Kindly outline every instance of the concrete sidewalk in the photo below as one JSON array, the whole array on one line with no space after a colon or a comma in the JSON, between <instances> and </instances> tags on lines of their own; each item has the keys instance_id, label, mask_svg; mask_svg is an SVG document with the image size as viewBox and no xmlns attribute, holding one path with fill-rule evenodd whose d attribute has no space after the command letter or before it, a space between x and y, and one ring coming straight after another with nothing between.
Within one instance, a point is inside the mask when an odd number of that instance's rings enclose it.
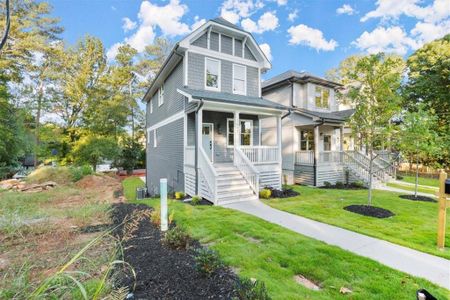
<instances>
[{"instance_id":1,"label":"concrete sidewalk","mask_svg":"<svg viewBox=\"0 0 450 300\"><path fill-rule=\"evenodd\" d=\"M394 187L383 185L384 186L374 187L374 189L375 189L388 191L405 194L406 195L412 195L415 193L412 191L410 191ZM420 192L416 193L420 196L424 196L433 198L437 198L437 196L432 194Z\"/></svg>"},{"instance_id":2,"label":"concrete sidewalk","mask_svg":"<svg viewBox=\"0 0 450 300\"><path fill-rule=\"evenodd\" d=\"M334 226L312 220L275 209L259 201L246 201L223 205L226 207L250 214L304 235L341 248L362 256L370 258L394 269L416 276L424 278L436 284L445 288L450 289L450 261L446 259L438 257L385 241L354 232Z\"/></svg>"}]
</instances>

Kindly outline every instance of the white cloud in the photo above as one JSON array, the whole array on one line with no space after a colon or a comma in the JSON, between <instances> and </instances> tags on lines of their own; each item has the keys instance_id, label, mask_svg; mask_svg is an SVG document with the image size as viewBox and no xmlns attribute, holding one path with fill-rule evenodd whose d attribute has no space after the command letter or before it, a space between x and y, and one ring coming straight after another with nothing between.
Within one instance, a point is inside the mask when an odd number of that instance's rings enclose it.
<instances>
[{"instance_id":1,"label":"white cloud","mask_svg":"<svg viewBox=\"0 0 450 300\"><path fill-rule=\"evenodd\" d=\"M122 28L123 29L125 33L126 32L130 31L136 28L137 27L137 23L133 21L127 17L126 17L122 19L123 23Z\"/></svg>"},{"instance_id":2,"label":"white cloud","mask_svg":"<svg viewBox=\"0 0 450 300\"><path fill-rule=\"evenodd\" d=\"M114 60L118 52L119 47L124 44L122 43L116 43L113 45L107 50L106 55L108 60Z\"/></svg>"},{"instance_id":3,"label":"white cloud","mask_svg":"<svg viewBox=\"0 0 450 300\"><path fill-rule=\"evenodd\" d=\"M288 30L290 37L289 44L296 45L300 44L308 46L313 48L319 51L321 50L326 51L331 51L335 49L338 45L336 41L332 39L328 41L323 37L323 33L317 29L311 28L303 24L300 24L296 26L291 26Z\"/></svg>"},{"instance_id":4,"label":"white cloud","mask_svg":"<svg viewBox=\"0 0 450 300\"><path fill-rule=\"evenodd\" d=\"M408 37L406 33L402 28L398 26L387 28L379 27L371 32L366 31L355 41L352 43L360 49L372 54L380 52L391 52L396 53L402 55L406 54L409 48L417 48L417 43L412 38Z\"/></svg>"},{"instance_id":5,"label":"white cloud","mask_svg":"<svg viewBox=\"0 0 450 300\"><path fill-rule=\"evenodd\" d=\"M241 18L247 18L253 14L257 10L265 6L261 0L225 0L222 4L220 11L223 18L234 24L237 24Z\"/></svg>"},{"instance_id":6,"label":"white cloud","mask_svg":"<svg viewBox=\"0 0 450 300\"><path fill-rule=\"evenodd\" d=\"M244 30L254 33L262 33L268 31L272 31L276 29L279 25L279 21L275 13L276 12L265 12L259 19L256 24L252 19L248 18L242 20L241 25Z\"/></svg>"},{"instance_id":7,"label":"white cloud","mask_svg":"<svg viewBox=\"0 0 450 300\"><path fill-rule=\"evenodd\" d=\"M200 19L199 16L195 16L194 21L195 22L191 25L191 29L192 31L198 28L207 22L206 21L205 19Z\"/></svg>"},{"instance_id":8,"label":"white cloud","mask_svg":"<svg viewBox=\"0 0 450 300\"><path fill-rule=\"evenodd\" d=\"M286 5L288 1L286 0L277 0L277 4L280 6L282 6Z\"/></svg>"},{"instance_id":9,"label":"white cloud","mask_svg":"<svg viewBox=\"0 0 450 300\"><path fill-rule=\"evenodd\" d=\"M117 11L117 8L115 6L111 6L111 10L116 11Z\"/></svg>"},{"instance_id":10,"label":"white cloud","mask_svg":"<svg viewBox=\"0 0 450 300\"><path fill-rule=\"evenodd\" d=\"M351 15L355 13L355 10L350 6L352 5L346 4L342 4L344 5L336 10L337 14L344 14Z\"/></svg>"},{"instance_id":11,"label":"white cloud","mask_svg":"<svg viewBox=\"0 0 450 300\"><path fill-rule=\"evenodd\" d=\"M259 45L261 49L269 61L272 61L271 48L269 44L265 43Z\"/></svg>"},{"instance_id":12,"label":"white cloud","mask_svg":"<svg viewBox=\"0 0 450 300\"><path fill-rule=\"evenodd\" d=\"M442 37L450 32L450 20L446 20L448 21L441 22L437 24L422 22L418 22L415 26L411 31L411 35L416 38L419 47L423 44Z\"/></svg>"},{"instance_id":13,"label":"white cloud","mask_svg":"<svg viewBox=\"0 0 450 300\"><path fill-rule=\"evenodd\" d=\"M298 17L298 9L295 9L295 10L288 14L288 19L291 23L292 22Z\"/></svg>"}]
</instances>

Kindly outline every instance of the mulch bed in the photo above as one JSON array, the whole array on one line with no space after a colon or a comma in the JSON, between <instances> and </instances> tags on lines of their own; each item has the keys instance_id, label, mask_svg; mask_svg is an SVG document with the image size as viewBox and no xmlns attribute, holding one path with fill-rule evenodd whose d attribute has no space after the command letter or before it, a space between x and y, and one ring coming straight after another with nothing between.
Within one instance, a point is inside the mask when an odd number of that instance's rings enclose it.
<instances>
[{"instance_id":1,"label":"mulch bed","mask_svg":"<svg viewBox=\"0 0 450 300\"><path fill-rule=\"evenodd\" d=\"M424 196L420 196L419 194L416 198L414 195L400 195L399 197L403 199L415 201L430 202L438 202L437 200L430 197Z\"/></svg>"},{"instance_id":2,"label":"mulch bed","mask_svg":"<svg viewBox=\"0 0 450 300\"><path fill-rule=\"evenodd\" d=\"M191 202L193 201L187 201L183 203L189 204L193 206L200 205L210 206L214 204L213 203L209 201L202 198L198 204L195 205Z\"/></svg>"},{"instance_id":3,"label":"mulch bed","mask_svg":"<svg viewBox=\"0 0 450 300\"><path fill-rule=\"evenodd\" d=\"M124 239L124 226L119 226L114 232L123 240L122 244L124 251L124 260L132 266L136 274L136 282L130 272L125 272L122 268L118 268L117 276L119 286L128 286L132 295L129 299L230 299L236 296L235 286L238 278L229 268L223 267L214 272L210 277L206 277L196 270L194 257L196 249L201 247L197 240L190 243L191 247L186 250L174 250L161 243L162 236L160 230L151 223L148 217L143 217L138 223L129 220L128 224L134 224L132 234L127 233ZM152 209L142 204L129 204L122 203L113 205L112 220L115 225L120 224L126 218L137 213L149 213Z\"/></svg>"},{"instance_id":4,"label":"mulch bed","mask_svg":"<svg viewBox=\"0 0 450 300\"><path fill-rule=\"evenodd\" d=\"M395 214L389 210L378 207L371 206L367 205L351 205L344 207L345 210L362 215L367 216L378 218L386 218L390 217L395 216Z\"/></svg>"},{"instance_id":5,"label":"mulch bed","mask_svg":"<svg viewBox=\"0 0 450 300\"><path fill-rule=\"evenodd\" d=\"M290 188L289 189L277 190L279 189L267 188L271 190L271 198L285 198L294 197L300 195L300 193Z\"/></svg>"}]
</instances>

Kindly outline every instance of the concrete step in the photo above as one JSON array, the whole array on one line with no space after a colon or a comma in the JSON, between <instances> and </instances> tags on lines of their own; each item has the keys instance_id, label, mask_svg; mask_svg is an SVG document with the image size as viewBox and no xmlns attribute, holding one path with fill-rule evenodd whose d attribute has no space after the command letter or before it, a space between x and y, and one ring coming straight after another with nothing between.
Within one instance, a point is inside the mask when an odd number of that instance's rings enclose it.
<instances>
[{"instance_id":1,"label":"concrete step","mask_svg":"<svg viewBox=\"0 0 450 300\"><path fill-rule=\"evenodd\" d=\"M224 171L220 170L221 171L216 171L218 175L218 176L233 175L241 175L240 171L238 170L228 170Z\"/></svg>"},{"instance_id":2,"label":"concrete step","mask_svg":"<svg viewBox=\"0 0 450 300\"><path fill-rule=\"evenodd\" d=\"M233 180L244 180L243 176L239 173L240 174L230 174L218 175L217 178L218 182L228 181Z\"/></svg>"},{"instance_id":3,"label":"concrete step","mask_svg":"<svg viewBox=\"0 0 450 300\"><path fill-rule=\"evenodd\" d=\"M244 192L245 192L249 191L253 193L248 184L246 182L243 184L239 185L235 185L227 187L227 186L218 187L218 194L221 195L225 195L229 193Z\"/></svg>"},{"instance_id":4,"label":"concrete step","mask_svg":"<svg viewBox=\"0 0 450 300\"><path fill-rule=\"evenodd\" d=\"M248 184L246 180L242 177L239 179L223 180L218 180L217 185L217 186L219 189L223 188L227 188L235 186L241 186L243 185L248 186Z\"/></svg>"},{"instance_id":5,"label":"concrete step","mask_svg":"<svg viewBox=\"0 0 450 300\"><path fill-rule=\"evenodd\" d=\"M243 198L232 200L220 200L218 201L218 205L225 205L239 202L246 201L256 201L259 199L255 196L251 197L245 198Z\"/></svg>"}]
</instances>

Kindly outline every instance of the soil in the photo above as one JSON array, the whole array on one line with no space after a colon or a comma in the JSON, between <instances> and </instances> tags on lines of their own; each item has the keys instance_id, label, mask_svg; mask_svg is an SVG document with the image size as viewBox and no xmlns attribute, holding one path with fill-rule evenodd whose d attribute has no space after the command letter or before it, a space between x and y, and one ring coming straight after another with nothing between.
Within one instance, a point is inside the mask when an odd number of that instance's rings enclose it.
<instances>
[{"instance_id":1,"label":"soil","mask_svg":"<svg viewBox=\"0 0 450 300\"><path fill-rule=\"evenodd\" d=\"M437 200L430 197L422 196L418 195L416 198L414 195L400 195L399 197L403 199L414 201L432 202L438 202Z\"/></svg>"},{"instance_id":2,"label":"soil","mask_svg":"<svg viewBox=\"0 0 450 300\"><path fill-rule=\"evenodd\" d=\"M390 217L395 216L395 214L389 210L378 207L371 206L367 205L352 205L344 207L345 210L362 215L367 216L378 218L386 218Z\"/></svg>"},{"instance_id":3,"label":"soil","mask_svg":"<svg viewBox=\"0 0 450 300\"><path fill-rule=\"evenodd\" d=\"M195 250L201 247L197 241L190 242L191 247L186 250L175 250L168 247L161 242L161 233L159 229L152 225L148 218L134 218L132 216L147 215L152 211L148 206L141 204L128 204L122 203L113 205L112 216L113 223L118 226L126 217L129 221L118 227L115 233L123 242L124 260L132 266L136 274L136 281L130 272L124 272L122 268L116 273L119 285L129 287L134 299L230 299L236 296L235 286L238 279L231 269L224 267L215 271L210 277L206 277L197 271L195 265ZM132 224L132 230L127 232L128 224Z\"/></svg>"},{"instance_id":4,"label":"soil","mask_svg":"<svg viewBox=\"0 0 450 300\"><path fill-rule=\"evenodd\" d=\"M285 198L294 197L300 195L300 193L295 191L294 190L290 188L281 190L275 189L269 187L267 188L271 190L271 197L269 198Z\"/></svg>"}]
</instances>

